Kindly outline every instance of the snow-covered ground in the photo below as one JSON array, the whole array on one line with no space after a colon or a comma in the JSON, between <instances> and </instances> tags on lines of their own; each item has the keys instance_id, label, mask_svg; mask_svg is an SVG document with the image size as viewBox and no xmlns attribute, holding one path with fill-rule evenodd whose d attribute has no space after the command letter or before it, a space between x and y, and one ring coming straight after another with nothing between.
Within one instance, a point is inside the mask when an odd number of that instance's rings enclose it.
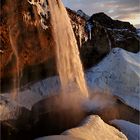
<instances>
[{"instance_id":1,"label":"snow-covered ground","mask_svg":"<svg viewBox=\"0 0 140 140\"><path fill-rule=\"evenodd\" d=\"M118 127L118 129L119 127L121 131L126 135L129 140L140 140L140 125L135 124L127 121L121 120L112 120L111 123L112 124Z\"/></svg>"},{"instance_id":2,"label":"snow-covered ground","mask_svg":"<svg viewBox=\"0 0 140 140\"><path fill-rule=\"evenodd\" d=\"M95 115L96 116L91 116L87 117L84 121L80 126L66 131L61 134L61 136L66 135L67 136L75 138L75 140L127 140L126 136L121 132L115 128L105 123L100 117ZM39 140L57 140L60 138L60 136L58 136L58 139L57 138L57 136L54 137L56 138L49 139L49 137L47 137L36 139Z\"/></svg>"}]
</instances>

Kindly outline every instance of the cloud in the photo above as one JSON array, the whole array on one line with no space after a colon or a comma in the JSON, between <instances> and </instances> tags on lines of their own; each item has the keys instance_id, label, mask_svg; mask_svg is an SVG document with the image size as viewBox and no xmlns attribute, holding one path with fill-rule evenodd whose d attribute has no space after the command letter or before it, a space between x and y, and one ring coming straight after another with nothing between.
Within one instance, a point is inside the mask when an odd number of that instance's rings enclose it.
<instances>
[{"instance_id":1,"label":"cloud","mask_svg":"<svg viewBox=\"0 0 140 140\"><path fill-rule=\"evenodd\" d=\"M125 20L125 21L130 19L131 23L134 24L138 24L139 20L138 20L140 16L140 1L138 0L99 0L101 1L97 0L63 0L64 4L68 7L74 10L82 9L83 11L89 15L91 15L98 12L104 12L110 16L115 19Z\"/></svg>"}]
</instances>

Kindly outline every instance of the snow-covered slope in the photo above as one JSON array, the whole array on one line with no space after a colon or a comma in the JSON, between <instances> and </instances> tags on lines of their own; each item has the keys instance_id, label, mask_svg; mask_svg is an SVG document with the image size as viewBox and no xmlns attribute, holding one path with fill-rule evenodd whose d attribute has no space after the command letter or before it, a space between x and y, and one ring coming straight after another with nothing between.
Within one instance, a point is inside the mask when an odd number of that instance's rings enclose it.
<instances>
[{"instance_id":1,"label":"snow-covered slope","mask_svg":"<svg viewBox=\"0 0 140 140\"><path fill-rule=\"evenodd\" d=\"M67 139L65 140L70 140L66 138L72 138L70 137L76 138L72 140L127 140L126 136L121 132L115 128L107 124L98 116L91 116L87 117L85 121L81 124L81 126L68 130L62 133L61 136L47 137L36 139L39 140L58 140L62 137L63 139L63 135L70 136L65 138Z\"/></svg>"},{"instance_id":2,"label":"snow-covered slope","mask_svg":"<svg viewBox=\"0 0 140 140\"><path fill-rule=\"evenodd\" d=\"M116 48L110 52L110 53L103 61L96 66L90 69L86 72L86 76L88 84L91 89L93 89L97 88L101 90L108 89L110 90L112 94L117 96L121 98L129 105L134 108L138 110L140 110L140 53L135 54L133 53L128 52L122 49Z\"/></svg>"},{"instance_id":3,"label":"snow-covered slope","mask_svg":"<svg viewBox=\"0 0 140 140\"><path fill-rule=\"evenodd\" d=\"M121 129L122 132L126 135L129 140L139 140L140 138L140 125L135 124L127 121L121 120L114 120L112 121L111 122L111 123Z\"/></svg>"}]
</instances>

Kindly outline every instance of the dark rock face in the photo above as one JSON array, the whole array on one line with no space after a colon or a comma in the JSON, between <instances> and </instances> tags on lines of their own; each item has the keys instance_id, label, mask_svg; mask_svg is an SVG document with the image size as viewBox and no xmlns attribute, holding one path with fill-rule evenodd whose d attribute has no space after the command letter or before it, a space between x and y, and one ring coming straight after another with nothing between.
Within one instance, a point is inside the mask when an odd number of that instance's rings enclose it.
<instances>
[{"instance_id":1,"label":"dark rock face","mask_svg":"<svg viewBox=\"0 0 140 140\"><path fill-rule=\"evenodd\" d=\"M23 85L31 81L35 81L57 74L57 71L55 57L55 43L52 35L51 28L50 19L47 19L46 22L48 29L44 30L41 25L40 20L36 7L31 5L27 1L13 0L14 1L6 0L7 1L1 0L0 2L1 6L0 11L1 20L0 27L0 41L1 39L0 48L0 57L1 61L0 66L1 90L3 91L7 90L13 87L13 79L17 74L16 63L16 58L14 50L17 50L19 63L20 82L22 86ZM70 17L71 22L79 48L82 62L85 69L89 68L94 65L101 61L104 56L109 53L110 49L116 47L120 47L124 49L135 53L139 51L139 44L140 38L136 35L134 27L128 23L119 21L114 21L109 17L102 13L95 14L88 20L75 12L67 8L68 13ZM91 31L91 38L90 40L89 30L85 29L85 25L88 25L90 23L92 26Z\"/></svg>"},{"instance_id":2,"label":"dark rock face","mask_svg":"<svg viewBox=\"0 0 140 140\"><path fill-rule=\"evenodd\" d=\"M121 24L119 24L120 26L116 27L113 24L112 28L108 28L109 25L102 26L104 25L102 24L107 24L102 21L104 23L100 23L96 21L92 18L86 22L86 24L85 28L88 34L88 38L87 42L84 42L80 50L81 57L83 64L85 68L89 68L100 61L109 53L112 48L122 48L126 50L131 52L136 53L140 50L140 38L135 31L131 29L131 25L129 28L121 29ZM109 17L107 17L115 23L117 21L114 21ZM102 17L103 19L105 18L103 17ZM122 22L121 22L122 24L124 23ZM103 15L106 17L104 14ZM124 25L125 27L125 22Z\"/></svg>"},{"instance_id":3,"label":"dark rock face","mask_svg":"<svg viewBox=\"0 0 140 140\"><path fill-rule=\"evenodd\" d=\"M136 31L136 28L128 22L123 22L118 20L114 20L102 12L101 13L93 14L90 19L91 20L95 20L96 21L101 25L107 28L116 29L127 29L131 31Z\"/></svg>"}]
</instances>

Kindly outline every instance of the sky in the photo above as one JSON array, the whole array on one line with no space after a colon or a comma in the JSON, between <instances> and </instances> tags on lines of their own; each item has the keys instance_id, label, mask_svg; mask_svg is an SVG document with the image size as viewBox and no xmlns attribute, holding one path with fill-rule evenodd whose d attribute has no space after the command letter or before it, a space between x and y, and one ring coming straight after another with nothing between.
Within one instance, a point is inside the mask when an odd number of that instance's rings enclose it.
<instances>
[{"instance_id":1,"label":"sky","mask_svg":"<svg viewBox=\"0 0 140 140\"><path fill-rule=\"evenodd\" d=\"M73 10L77 10L76 11L80 9L84 11L86 14L91 15L98 12L104 12L108 15L114 19L116 19L124 21L128 21L136 27L140 28L140 0L62 0L66 6Z\"/></svg>"}]
</instances>

